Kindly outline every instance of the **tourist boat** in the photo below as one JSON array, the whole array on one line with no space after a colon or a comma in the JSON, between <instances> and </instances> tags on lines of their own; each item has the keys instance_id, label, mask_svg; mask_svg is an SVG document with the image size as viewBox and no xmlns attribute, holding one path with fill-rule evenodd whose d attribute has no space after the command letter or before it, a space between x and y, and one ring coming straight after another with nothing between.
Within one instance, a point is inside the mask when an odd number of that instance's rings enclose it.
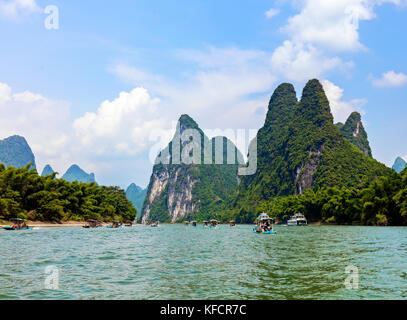
<instances>
[{"instance_id":1,"label":"tourist boat","mask_svg":"<svg viewBox=\"0 0 407 320\"><path fill-rule=\"evenodd\" d=\"M82 227L84 228L95 228L100 227L102 226L102 222L98 220L89 219L88 221L87 219L87 224Z\"/></svg>"},{"instance_id":2,"label":"tourist boat","mask_svg":"<svg viewBox=\"0 0 407 320\"><path fill-rule=\"evenodd\" d=\"M208 221L203 221L204 228L205 227L209 227L209 225Z\"/></svg>"},{"instance_id":3,"label":"tourist boat","mask_svg":"<svg viewBox=\"0 0 407 320\"><path fill-rule=\"evenodd\" d=\"M197 225L197 221L192 221L191 224L191 226L196 227Z\"/></svg>"},{"instance_id":4,"label":"tourist boat","mask_svg":"<svg viewBox=\"0 0 407 320\"><path fill-rule=\"evenodd\" d=\"M24 230L32 230L32 228L26 225L25 220L26 219L14 218L13 218L9 220L14 223L13 224L12 226L6 226L2 228L5 230L11 231Z\"/></svg>"},{"instance_id":5,"label":"tourist boat","mask_svg":"<svg viewBox=\"0 0 407 320\"><path fill-rule=\"evenodd\" d=\"M268 234L276 234L276 231L274 231L272 226L273 220L273 219L269 217L266 213L261 213L256 220L256 227L254 227L253 232L257 233Z\"/></svg>"},{"instance_id":6,"label":"tourist boat","mask_svg":"<svg viewBox=\"0 0 407 320\"><path fill-rule=\"evenodd\" d=\"M304 215L300 213L297 213L291 217L287 222L287 225L290 226L306 226L307 224L307 220Z\"/></svg>"},{"instance_id":7,"label":"tourist boat","mask_svg":"<svg viewBox=\"0 0 407 320\"><path fill-rule=\"evenodd\" d=\"M190 224L189 221L185 221L185 225L189 225Z\"/></svg>"},{"instance_id":8,"label":"tourist boat","mask_svg":"<svg viewBox=\"0 0 407 320\"><path fill-rule=\"evenodd\" d=\"M114 221L113 220L112 225L106 227L109 228L120 228L122 227L122 223L119 221Z\"/></svg>"},{"instance_id":9,"label":"tourist boat","mask_svg":"<svg viewBox=\"0 0 407 320\"><path fill-rule=\"evenodd\" d=\"M217 220L213 219L211 220L210 221L210 228L217 228L218 224L219 224Z\"/></svg>"},{"instance_id":10,"label":"tourist boat","mask_svg":"<svg viewBox=\"0 0 407 320\"><path fill-rule=\"evenodd\" d=\"M134 224L130 221L127 222L126 221L124 225L127 227L132 227L133 225Z\"/></svg>"},{"instance_id":11,"label":"tourist boat","mask_svg":"<svg viewBox=\"0 0 407 320\"><path fill-rule=\"evenodd\" d=\"M153 222L151 225L151 227L159 227L159 222L157 221L158 222Z\"/></svg>"},{"instance_id":12,"label":"tourist boat","mask_svg":"<svg viewBox=\"0 0 407 320\"><path fill-rule=\"evenodd\" d=\"M230 221L230 226L232 227L236 226L236 225L235 221Z\"/></svg>"}]
</instances>

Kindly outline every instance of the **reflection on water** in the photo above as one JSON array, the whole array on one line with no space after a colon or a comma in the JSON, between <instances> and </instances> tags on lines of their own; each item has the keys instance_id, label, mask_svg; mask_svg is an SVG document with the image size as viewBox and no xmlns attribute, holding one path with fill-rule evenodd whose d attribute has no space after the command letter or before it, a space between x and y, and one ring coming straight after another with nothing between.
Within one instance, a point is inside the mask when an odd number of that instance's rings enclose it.
<instances>
[{"instance_id":1,"label":"reflection on water","mask_svg":"<svg viewBox=\"0 0 407 320\"><path fill-rule=\"evenodd\" d=\"M180 225L163 225L159 228L138 225L131 227L116 229L100 228L96 229L70 228L41 228L31 231L0 231L0 299L403 299L407 298L407 228L389 227L322 226L293 227L277 226L277 235L254 234L251 226L237 226L233 228L226 225L213 229ZM44 289L45 268L51 265L59 269L59 290ZM359 288L355 290L346 289L344 283L347 276L345 269L349 264L359 268Z\"/></svg>"}]
</instances>

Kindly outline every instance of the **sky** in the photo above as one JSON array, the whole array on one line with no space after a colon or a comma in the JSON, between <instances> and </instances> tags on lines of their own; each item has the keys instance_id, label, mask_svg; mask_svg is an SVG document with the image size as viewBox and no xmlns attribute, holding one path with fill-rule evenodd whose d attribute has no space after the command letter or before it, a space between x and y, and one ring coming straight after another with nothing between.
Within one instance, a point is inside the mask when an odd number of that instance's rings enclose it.
<instances>
[{"instance_id":1,"label":"sky","mask_svg":"<svg viewBox=\"0 0 407 320\"><path fill-rule=\"evenodd\" d=\"M95 172L97 183L127 187L131 182L146 188L152 171L152 161L159 147L168 143L180 114L189 114L204 131L233 129L256 130L263 125L269 99L275 88L284 81L294 84L299 99L303 88L309 79L318 78L324 86L336 122L344 122L352 111L360 112L368 134L374 157L390 167L398 155L407 158L407 61L405 57L407 46L407 0L234 0L130 0L114 1L0 0L0 139L16 134L24 136L33 150L39 172L47 163L62 175L71 164L77 164L87 172Z\"/></svg>"}]
</instances>

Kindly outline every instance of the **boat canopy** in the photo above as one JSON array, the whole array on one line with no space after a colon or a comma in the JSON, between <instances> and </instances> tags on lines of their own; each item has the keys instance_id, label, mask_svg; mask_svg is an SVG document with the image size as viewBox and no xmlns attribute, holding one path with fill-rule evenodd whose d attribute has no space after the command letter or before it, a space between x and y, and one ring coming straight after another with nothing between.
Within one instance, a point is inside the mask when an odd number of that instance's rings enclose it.
<instances>
[{"instance_id":1,"label":"boat canopy","mask_svg":"<svg viewBox=\"0 0 407 320\"><path fill-rule=\"evenodd\" d=\"M219 222L215 219L211 219L213 220L210 220L210 222Z\"/></svg>"},{"instance_id":2,"label":"boat canopy","mask_svg":"<svg viewBox=\"0 0 407 320\"><path fill-rule=\"evenodd\" d=\"M26 219L16 218L11 218L10 221L20 222L24 222L25 220Z\"/></svg>"},{"instance_id":3,"label":"boat canopy","mask_svg":"<svg viewBox=\"0 0 407 320\"><path fill-rule=\"evenodd\" d=\"M256 220L259 221L269 220L273 220L273 219L269 217L269 215L265 213L261 213Z\"/></svg>"}]
</instances>

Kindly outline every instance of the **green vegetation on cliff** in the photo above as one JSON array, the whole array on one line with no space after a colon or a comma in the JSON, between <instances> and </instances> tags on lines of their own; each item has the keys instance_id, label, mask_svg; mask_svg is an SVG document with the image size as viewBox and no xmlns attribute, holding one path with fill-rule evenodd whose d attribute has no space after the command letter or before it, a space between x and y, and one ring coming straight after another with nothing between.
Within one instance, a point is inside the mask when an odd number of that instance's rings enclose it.
<instances>
[{"instance_id":1,"label":"green vegetation on cliff","mask_svg":"<svg viewBox=\"0 0 407 320\"><path fill-rule=\"evenodd\" d=\"M353 112L346 121L344 125L340 123L336 124L336 125L340 130L344 137L354 145L366 155L372 157L371 149L369 143L367 134L363 126L361 119L361 115L357 112Z\"/></svg>"},{"instance_id":2,"label":"green vegetation on cliff","mask_svg":"<svg viewBox=\"0 0 407 320\"><path fill-rule=\"evenodd\" d=\"M30 164L23 168L6 167L0 163L0 219L8 219L16 217L29 219L29 220L52 221L58 222L62 221L75 220L80 221L88 219L96 219L108 221L115 220L133 220L136 215L136 210L127 199L124 191L117 187L111 187L99 186L94 183L89 183L69 182L62 179L55 179L55 173L44 177L38 175L35 169L29 169Z\"/></svg>"},{"instance_id":3,"label":"green vegetation on cliff","mask_svg":"<svg viewBox=\"0 0 407 320\"><path fill-rule=\"evenodd\" d=\"M254 210L261 202L270 201L277 197L292 196L309 192L317 192L322 189L335 188L361 189L380 177L391 175L394 171L366 155L344 137L340 130L354 127L353 120L357 120L354 114L345 125L334 125L329 103L322 86L319 81L314 79L308 82L303 91L301 100L297 101L295 90L291 84L281 84L275 91L271 97L264 126L259 131L257 135L257 172L251 176L242 176L237 195L229 210L224 212L229 216L235 215L236 219L242 222L251 222L255 214ZM359 133L364 128L359 125Z\"/></svg>"},{"instance_id":4,"label":"green vegetation on cliff","mask_svg":"<svg viewBox=\"0 0 407 320\"><path fill-rule=\"evenodd\" d=\"M187 115L182 115L178 121L177 130L171 142L159 155L154 166L143 208L143 221L157 221L167 222L182 221L189 218L200 219L209 219L217 212L227 206L226 200L236 189L238 185L237 173L238 163L242 163L243 158L233 143L224 137L217 137L209 140L194 120ZM196 157L197 162L186 164L180 160L180 155L185 154L192 156L197 149L199 153ZM184 135L189 131L198 133L198 139L182 141ZM233 164L227 164L227 150L232 150ZM222 155L220 161L216 161L218 155Z\"/></svg>"}]
</instances>

